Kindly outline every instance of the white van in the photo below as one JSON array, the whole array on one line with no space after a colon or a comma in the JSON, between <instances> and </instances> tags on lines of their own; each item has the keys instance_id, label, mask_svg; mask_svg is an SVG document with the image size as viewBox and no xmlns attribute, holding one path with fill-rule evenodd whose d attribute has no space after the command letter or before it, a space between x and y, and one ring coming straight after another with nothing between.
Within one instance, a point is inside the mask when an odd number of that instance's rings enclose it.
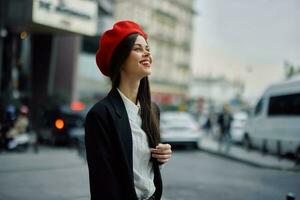
<instances>
[{"instance_id":1,"label":"white van","mask_svg":"<svg viewBox=\"0 0 300 200\"><path fill-rule=\"evenodd\" d=\"M266 90L261 98L256 105L252 114L247 124L245 131L244 144L248 147L256 147L272 153L276 153L280 155L288 153L292 153L295 154L297 159L300 159L300 77L296 77L287 81L272 85Z\"/></svg>"}]
</instances>

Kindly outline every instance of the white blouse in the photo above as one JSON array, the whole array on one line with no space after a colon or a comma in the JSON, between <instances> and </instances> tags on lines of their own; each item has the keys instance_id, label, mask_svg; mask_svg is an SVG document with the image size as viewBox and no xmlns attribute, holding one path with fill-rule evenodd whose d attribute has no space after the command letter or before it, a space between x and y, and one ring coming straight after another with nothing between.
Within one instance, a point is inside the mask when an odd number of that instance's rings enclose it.
<instances>
[{"instance_id":1,"label":"white blouse","mask_svg":"<svg viewBox=\"0 0 300 200\"><path fill-rule=\"evenodd\" d=\"M133 151L133 170L135 189L139 200L149 199L154 194L155 190L155 186L153 180L154 180L153 163L150 161L151 155L150 149L148 144L147 135L141 127L142 121L141 117L139 113L140 107L139 102L137 106L129 99L118 89L118 91L125 105L126 110L128 115L130 125L132 133Z\"/></svg>"}]
</instances>

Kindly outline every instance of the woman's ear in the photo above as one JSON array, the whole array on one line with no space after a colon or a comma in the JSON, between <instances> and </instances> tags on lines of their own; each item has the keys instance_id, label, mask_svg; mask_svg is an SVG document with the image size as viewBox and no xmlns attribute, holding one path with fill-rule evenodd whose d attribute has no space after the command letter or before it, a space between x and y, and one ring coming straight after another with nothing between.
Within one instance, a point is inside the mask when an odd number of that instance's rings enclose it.
<instances>
[{"instance_id":1,"label":"woman's ear","mask_svg":"<svg viewBox=\"0 0 300 200\"><path fill-rule=\"evenodd\" d=\"M125 66L124 65L123 63L120 68L120 71L124 71Z\"/></svg>"}]
</instances>

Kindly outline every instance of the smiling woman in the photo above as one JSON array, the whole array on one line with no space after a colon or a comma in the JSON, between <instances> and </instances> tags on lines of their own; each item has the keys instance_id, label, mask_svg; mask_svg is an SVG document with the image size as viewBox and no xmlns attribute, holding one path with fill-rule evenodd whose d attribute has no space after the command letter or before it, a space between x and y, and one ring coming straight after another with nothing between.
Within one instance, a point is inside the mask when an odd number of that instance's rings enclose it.
<instances>
[{"instance_id":1,"label":"smiling woman","mask_svg":"<svg viewBox=\"0 0 300 200\"><path fill-rule=\"evenodd\" d=\"M142 36L135 34L134 34L130 37L134 37L137 39L136 40L132 49L127 59L124 64L121 68L121 73L125 74L124 75L120 77L129 78L126 76L136 76L132 78L136 78L137 79L145 77L151 74L151 70L152 56L151 56L149 47L146 41Z\"/></svg>"},{"instance_id":2,"label":"smiling woman","mask_svg":"<svg viewBox=\"0 0 300 200\"><path fill-rule=\"evenodd\" d=\"M112 29L105 32L102 36L99 42L99 48L96 54L96 58L97 64L102 73L110 78L112 83L112 88L108 95L93 106L87 115L85 125L85 136L87 159L89 171L91 199L127 200L156 200L161 199L162 193L162 181L159 166L167 162L171 156L171 146L168 144L163 144L159 143L160 138L159 127L159 109L157 105L151 102L150 89L148 77L151 73L152 58L147 40L147 34L141 29L139 25L131 21L121 21L116 23Z\"/></svg>"}]
</instances>

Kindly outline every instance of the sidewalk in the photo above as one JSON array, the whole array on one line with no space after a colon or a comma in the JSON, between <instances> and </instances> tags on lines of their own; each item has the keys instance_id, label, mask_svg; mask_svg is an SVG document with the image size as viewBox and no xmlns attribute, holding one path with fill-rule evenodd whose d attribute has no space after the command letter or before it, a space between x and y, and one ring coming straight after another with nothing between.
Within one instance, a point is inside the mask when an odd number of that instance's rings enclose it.
<instances>
[{"instance_id":1,"label":"sidewalk","mask_svg":"<svg viewBox=\"0 0 300 200\"><path fill-rule=\"evenodd\" d=\"M230 150L226 153L223 147L222 150L219 150L219 145L217 141L210 137L206 136L205 136L201 139L200 146L201 150L216 155L248 164L256 167L272 169L279 170L300 171L300 166L295 166L295 161L284 158L279 158L274 155L264 154L261 152L257 150L253 150L249 151L243 148L233 144L230 146Z\"/></svg>"},{"instance_id":2,"label":"sidewalk","mask_svg":"<svg viewBox=\"0 0 300 200\"><path fill-rule=\"evenodd\" d=\"M26 152L2 152L0 155L0 159L1 163L0 168L0 173L8 172L27 171L36 171L49 170L63 168L69 168L85 165L84 161L80 159L77 153L74 149L60 148L56 148L46 147L40 146L40 153L34 153L31 148Z\"/></svg>"},{"instance_id":3,"label":"sidewalk","mask_svg":"<svg viewBox=\"0 0 300 200\"><path fill-rule=\"evenodd\" d=\"M35 154L31 148L28 152L17 153L11 152L4 152L0 154L0 200L50 200L56 199L61 200L89 200L89 191L88 172L86 164L78 155L74 149L42 147L41 145L39 153Z\"/></svg>"}]
</instances>

